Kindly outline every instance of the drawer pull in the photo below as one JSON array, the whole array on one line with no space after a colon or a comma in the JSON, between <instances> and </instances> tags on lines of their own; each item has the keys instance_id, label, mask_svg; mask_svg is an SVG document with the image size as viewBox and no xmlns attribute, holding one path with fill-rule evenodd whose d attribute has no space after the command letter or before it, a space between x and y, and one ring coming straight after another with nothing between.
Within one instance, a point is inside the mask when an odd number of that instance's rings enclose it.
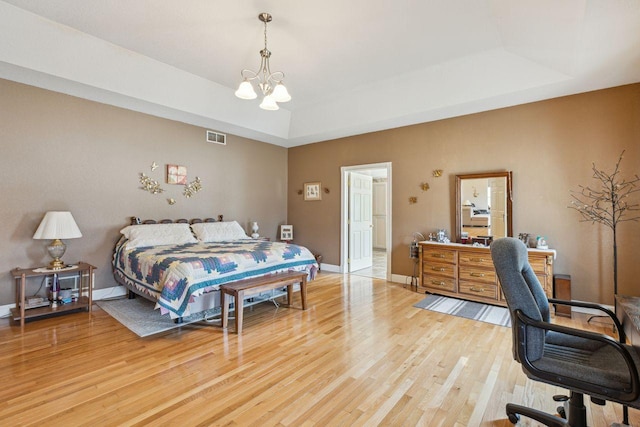
<instances>
[{"instance_id":1,"label":"drawer pull","mask_svg":"<svg viewBox=\"0 0 640 427\"><path fill-rule=\"evenodd\" d=\"M471 291L480 293L486 291L484 290L486 289L482 288L471 287L470 290Z\"/></svg>"},{"instance_id":2,"label":"drawer pull","mask_svg":"<svg viewBox=\"0 0 640 427\"><path fill-rule=\"evenodd\" d=\"M443 267L432 267L432 270L435 271L443 272L447 270Z\"/></svg>"},{"instance_id":3,"label":"drawer pull","mask_svg":"<svg viewBox=\"0 0 640 427\"><path fill-rule=\"evenodd\" d=\"M470 261L473 262L485 262L485 259L483 258L471 258Z\"/></svg>"},{"instance_id":4,"label":"drawer pull","mask_svg":"<svg viewBox=\"0 0 640 427\"><path fill-rule=\"evenodd\" d=\"M469 276L476 277L485 277L485 273L477 273L473 272L469 274L471 275Z\"/></svg>"},{"instance_id":5,"label":"drawer pull","mask_svg":"<svg viewBox=\"0 0 640 427\"><path fill-rule=\"evenodd\" d=\"M446 286L446 283L442 281L431 280L431 283L434 285L442 286Z\"/></svg>"},{"instance_id":6,"label":"drawer pull","mask_svg":"<svg viewBox=\"0 0 640 427\"><path fill-rule=\"evenodd\" d=\"M432 257L439 258L443 258L441 259L445 258L445 255L440 253L435 253L437 254L432 254Z\"/></svg>"}]
</instances>

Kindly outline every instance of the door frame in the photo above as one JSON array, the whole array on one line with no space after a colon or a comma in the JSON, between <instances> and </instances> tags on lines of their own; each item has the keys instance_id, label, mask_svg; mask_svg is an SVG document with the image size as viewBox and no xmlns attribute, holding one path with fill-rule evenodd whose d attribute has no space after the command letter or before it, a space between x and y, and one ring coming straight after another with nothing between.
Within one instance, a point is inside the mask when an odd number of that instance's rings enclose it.
<instances>
[{"instance_id":1,"label":"door frame","mask_svg":"<svg viewBox=\"0 0 640 427\"><path fill-rule=\"evenodd\" d=\"M349 252L348 219L349 195L347 178L349 173L372 169L386 169L387 174L386 205L386 215L387 219L385 232L386 236L387 248L386 252L387 256L387 281L391 281L391 261L392 209L392 162L384 162L382 163L369 164L350 166L341 166L341 246L340 269L340 273L348 273L348 263L347 261Z\"/></svg>"}]
</instances>

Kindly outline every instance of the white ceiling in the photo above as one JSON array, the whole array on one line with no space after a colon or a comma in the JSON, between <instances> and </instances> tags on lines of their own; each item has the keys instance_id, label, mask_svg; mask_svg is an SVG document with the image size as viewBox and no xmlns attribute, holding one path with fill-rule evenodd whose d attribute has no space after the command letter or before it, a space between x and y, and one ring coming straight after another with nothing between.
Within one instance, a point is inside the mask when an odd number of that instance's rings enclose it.
<instances>
[{"instance_id":1,"label":"white ceiling","mask_svg":"<svg viewBox=\"0 0 640 427\"><path fill-rule=\"evenodd\" d=\"M5 0L0 2L0 77L287 147L450 117L640 81L640 0L372 0L276 1L180 0ZM294 99L275 113L258 109L259 100L245 101L233 97L243 68L257 69L263 41L263 24L256 18L259 12L270 12L274 17L268 28L268 48L272 51L271 68L286 73L285 83Z\"/></svg>"}]
</instances>

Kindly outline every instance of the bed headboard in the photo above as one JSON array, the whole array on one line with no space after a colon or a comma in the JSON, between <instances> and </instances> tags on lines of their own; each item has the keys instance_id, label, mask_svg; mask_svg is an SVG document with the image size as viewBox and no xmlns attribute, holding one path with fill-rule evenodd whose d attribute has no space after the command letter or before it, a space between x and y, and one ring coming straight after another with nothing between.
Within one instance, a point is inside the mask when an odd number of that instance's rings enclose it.
<instances>
[{"instance_id":1,"label":"bed headboard","mask_svg":"<svg viewBox=\"0 0 640 427\"><path fill-rule=\"evenodd\" d=\"M158 220L158 221L150 219L142 220L138 217L130 217L130 225L151 224L183 223L192 224L198 223L220 222L224 221L223 220L223 215L218 215L218 219L212 218L203 218L205 219L195 218L190 220L186 219L179 219L175 220L167 219Z\"/></svg>"}]
</instances>

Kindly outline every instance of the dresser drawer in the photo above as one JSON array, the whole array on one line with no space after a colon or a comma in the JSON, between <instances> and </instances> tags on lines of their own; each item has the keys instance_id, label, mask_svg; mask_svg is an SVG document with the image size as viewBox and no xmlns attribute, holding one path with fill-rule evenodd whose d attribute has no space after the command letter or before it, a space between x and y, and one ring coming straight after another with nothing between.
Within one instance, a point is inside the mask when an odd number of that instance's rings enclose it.
<instances>
[{"instance_id":1,"label":"dresser drawer","mask_svg":"<svg viewBox=\"0 0 640 427\"><path fill-rule=\"evenodd\" d=\"M422 258L423 256L423 262L436 261L438 262L455 263L457 262L457 251L451 250L431 248L427 249L423 248Z\"/></svg>"},{"instance_id":2,"label":"dresser drawer","mask_svg":"<svg viewBox=\"0 0 640 427\"><path fill-rule=\"evenodd\" d=\"M536 274L546 274L547 272L547 258L545 257L533 257L529 256L529 262L532 268Z\"/></svg>"},{"instance_id":3,"label":"dresser drawer","mask_svg":"<svg viewBox=\"0 0 640 427\"><path fill-rule=\"evenodd\" d=\"M494 284L473 282L459 281L459 288L458 292L461 294L465 294L494 300L498 300L498 287Z\"/></svg>"},{"instance_id":4,"label":"dresser drawer","mask_svg":"<svg viewBox=\"0 0 640 427\"><path fill-rule=\"evenodd\" d=\"M484 267L490 269L494 268L492 260L490 253L483 253L469 252L459 251L459 264L462 266L477 266Z\"/></svg>"},{"instance_id":5,"label":"dresser drawer","mask_svg":"<svg viewBox=\"0 0 640 427\"><path fill-rule=\"evenodd\" d=\"M432 262L423 262L423 274L426 274L442 276L450 278L456 278L456 268L455 264L451 264Z\"/></svg>"},{"instance_id":6,"label":"dresser drawer","mask_svg":"<svg viewBox=\"0 0 640 427\"><path fill-rule=\"evenodd\" d=\"M495 270L491 269L492 270L487 269L470 267L459 266L459 279L464 280L476 282L482 282L486 283L497 284L497 276Z\"/></svg>"},{"instance_id":7,"label":"dresser drawer","mask_svg":"<svg viewBox=\"0 0 640 427\"><path fill-rule=\"evenodd\" d=\"M443 291L456 292L455 279L430 275L428 274L423 274L422 286L428 288L432 289L436 291L439 290Z\"/></svg>"}]
</instances>

